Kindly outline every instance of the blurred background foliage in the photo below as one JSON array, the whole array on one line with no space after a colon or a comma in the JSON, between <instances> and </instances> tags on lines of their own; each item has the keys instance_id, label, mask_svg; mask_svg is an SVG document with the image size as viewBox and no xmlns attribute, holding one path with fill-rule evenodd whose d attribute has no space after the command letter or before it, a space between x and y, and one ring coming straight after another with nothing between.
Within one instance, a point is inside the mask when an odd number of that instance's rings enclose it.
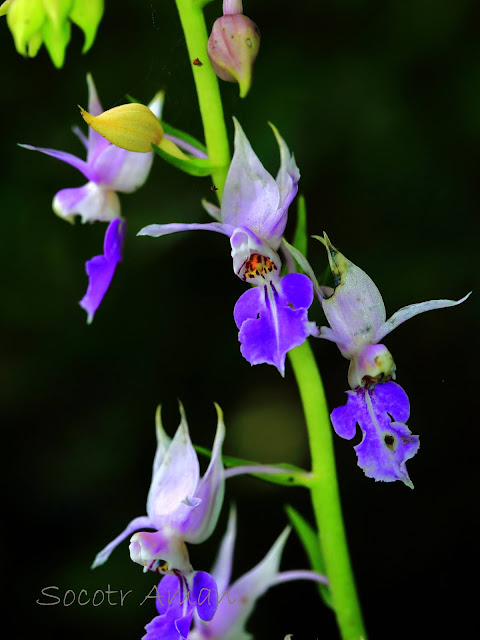
<instances>
[{"instance_id":1,"label":"blurred background foliage","mask_svg":"<svg viewBox=\"0 0 480 640\"><path fill-rule=\"evenodd\" d=\"M215 432L214 400L223 407L227 426L225 453L268 462L282 461L309 466L306 436L295 382L288 366L284 381L271 366L250 367L240 356L231 309L245 286L232 274L228 243L216 234L184 234L161 239L135 238L136 232L147 223L206 220L199 199L213 197L208 179L191 179L156 159L147 185L136 194L120 196L128 225L124 260L91 327L78 303L86 288L84 261L102 250L103 225L69 225L52 214L51 200L58 189L82 185L85 180L72 167L15 146L19 142L83 153L70 127L82 124L76 104L87 105L86 71L92 72L105 109L123 103L127 93L146 103L160 87L166 89L165 120L201 138L202 134L191 72L173 0L108 0L96 42L89 53L81 57L82 36L74 29L63 70L55 70L43 50L34 61L18 57L5 24L0 23L0 58L2 62L2 217L1 254L4 260L2 297L1 408L5 431L4 466L6 554L14 563L7 575L9 608L21 633L26 620L31 634L47 629L50 638L141 637L143 627L154 615L153 601L139 605L157 579L130 562L125 542L103 568L90 572L92 557L135 516L143 514L154 451L154 411L162 402L165 427L172 435L178 423L177 397L184 402L194 442L210 447ZM328 232L334 244L372 276L382 292L389 313L407 304L432 298L459 298L473 288L478 239L480 131L480 6L472 0L302 0L244 0L245 13L259 25L263 39L250 95L240 102L236 85L222 84L227 121L235 113L267 169L277 171L279 154L267 120L275 123L295 154L302 173L301 188L307 199L310 233ZM336 440L339 477L353 561L370 638L441 637L455 623L459 638L468 614L465 590L455 588L470 571L477 460L473 398L476 294L463 307L415 318L387 338L398 367L398 379L412 400L411 430L421 435L421 450L408 466L416 491L398 484L375 484L358 469L351 442ZM226 504L235 500L240 518L235 576L258 563L285 525L284 504L291 503L311 519L308 494L239 477L228 483ZM319 603L312 584L296 583L269 591L249 623L256 638L276 640L291 632L297 640L337 637L331 613ZM133 589L123 606L39 607L40 590L51 584L64 590ZM332 343L313 342L332 408L345 401L347 363ZM204 546L191 549L194 566L208 570L225 525L226 507L216 533ZM293 534L285 552L283 568L305 568L307 559ZM322 247L312 240L309 255L319 274L327 266ZM210 26L222 10L218 0L206 9ZM292 232L296 206L292 206L288 234ZM313 317L323 321L317 304Z\"/></svg>"}]
</instances>

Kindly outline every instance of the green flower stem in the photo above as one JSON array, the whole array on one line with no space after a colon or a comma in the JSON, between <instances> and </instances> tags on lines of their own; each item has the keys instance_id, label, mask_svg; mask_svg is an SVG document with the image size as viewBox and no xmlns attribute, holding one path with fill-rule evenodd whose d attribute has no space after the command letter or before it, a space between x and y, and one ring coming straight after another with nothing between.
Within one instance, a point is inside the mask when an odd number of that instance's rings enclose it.
<instances>
[{"instance_id":1,"label":"green flower stem","mask_svg":"<svg viewBox=\"0 0 480 640\"><path fill-rule=\"evenodd\" d=\"M331 424L322 382L309 342L303 344L288 353L292 365L299 389L307 424L312 462L311 497L318 530L321 549L325 564L338 625L343 640L367 640L350 562L342 515L336 472Z\"/></svg>"},{"instance_id":2,"label":"green flower stem","mask_svg":"<svg viewBox=\"0 0 480 640\"><path fill-rule=\"evenodd\" d=\"M220 202L230 162L230 153L218 81L208 58L207 51L208 36L201 4L193 0L175 0L186 40L187 48L193 73L204 130L205 141L209 158L214 166L212 173L212 179L214 186L218 189L217 195ZM201 64L192 64L197 58Z\"/></svg>"}]
</instances>

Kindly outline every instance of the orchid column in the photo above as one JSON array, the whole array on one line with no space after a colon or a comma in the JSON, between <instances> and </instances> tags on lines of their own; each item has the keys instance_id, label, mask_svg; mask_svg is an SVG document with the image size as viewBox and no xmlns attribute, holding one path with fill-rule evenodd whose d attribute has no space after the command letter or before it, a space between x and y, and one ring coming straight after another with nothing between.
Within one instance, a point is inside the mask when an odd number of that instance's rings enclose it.
<instances>
[{"instance_id":1,"label":"orchid column","mask_svg":"<svg viewBox=\"0 0 480 640\"><path fill-rule=\"evenodd\" d=\"M343 523L337 483L330 421L320 375L309 346L306 342L289 353L300 391L308 428L312 461L311 495L318 529L320 533L320 544L324 557L337 620L343 640L358 640L366 637L350 564ZM218 82L206 56L207 46L207 32L202 7L210 0L175 0L184 32L197 90L209 159L215 167L212 176L220 202L229 164L228 145Z\"/></svg>"}]
</instances>

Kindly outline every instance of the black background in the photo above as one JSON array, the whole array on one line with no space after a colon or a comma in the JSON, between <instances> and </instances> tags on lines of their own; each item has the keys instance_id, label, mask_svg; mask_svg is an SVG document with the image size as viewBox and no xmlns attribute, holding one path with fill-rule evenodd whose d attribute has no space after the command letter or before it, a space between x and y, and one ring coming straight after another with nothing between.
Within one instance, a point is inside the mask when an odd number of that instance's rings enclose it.
<instances>
[{"instance_id":1,"label":"black background","mask_svg":"<svg viewBox=\"0 0 480 640\"><path fill-rule=\"evenodd\" d=\"M81 57L82 35L75 27L63 70L54 69L43 48L35 60L24 60L16 53L4 20L0 25L2 92L1 255L3 259L0 366L4 444L4 557L8 560L6 604L20 635L48 632L50 639L95 637L136 638L154 614L153 602L139 605L156 580L129 561L127 543L118 548L106 565L92 572L89 567L94 555L134 517L143 514L154 452L154 411L162 402L166 429L172 435L178 423L177 397L184 402L194 442L211 447L215 429L214 399L224 408L227 430L225 453L261 460L309 465L303 418L292 371L283 380L271 366L250 367L240 356L231 309L245 287L232 273L228 242L215 234L187 234L156 240L134 237L142 226L154 222L207 220L199 205L202 197L213 199L208 180L188 177L156 159L147 185L134 195L120 196L128 227L124 261L91 327L77 303L86 289L85 260L101 251L103 225L69 225L51 213L51 200L58 189L83 185L83 177L69 166L16 147L16 141L83 154L69 127L82 124L76 104L87 105L85 73L92 72L105 109L123 103L128 93L147 103L159 88L166 89L165 120L201 138L202 133L189 62L173 0L109 2L92 51ZM279 155L267 121L274 122L296 155L309 214L309 233L328 232L334 244L373 278L383 294L389 315L404 305L432 298L461 298L477 281L480 132L479 4L469 0L302 0L245 1L245 12L259 25L263 39L250 95L241 102L236 85L221 84L230 136L232 114L237 116L265 166L275 174ZM335 438L338 471L351 553L370 639L468 637L477 614L468 599L475 594L478 425L475 394L478 361L476 292L464 306L416 317L385 339L397 363L398 379L411 398L410 428L421 437L421 451L407 464L416 489L369 481L357 466L352 443ZM285 525L284 504L291 503L311 520L308 495L301 489L284 489L243 477L228 482L226 504L235 500L240 518L235 573L238 577L261 559ZM332 615L318 600L314 586L299 582L274 588L261 600L248 626L257 639L277 640L292 632L296 640L338 637ZM39 606L40 590L49 585L80 591L132 589L123 606ZM331 408L345 401L347 364L333 344L314 341ZM229 512L225 506L217 531L205 545L190 548L194 567L209 569ZM308 562L295 535L291 534L281 567L305 568ZM319 273L327 264L321 246L311 240L309 256ZM218 0L206 7L209 26L222 10ZM292 205L287 237L292 232L296 208ZM317 304L312 317L323 321Z\"/></svg>"}]
</instances>

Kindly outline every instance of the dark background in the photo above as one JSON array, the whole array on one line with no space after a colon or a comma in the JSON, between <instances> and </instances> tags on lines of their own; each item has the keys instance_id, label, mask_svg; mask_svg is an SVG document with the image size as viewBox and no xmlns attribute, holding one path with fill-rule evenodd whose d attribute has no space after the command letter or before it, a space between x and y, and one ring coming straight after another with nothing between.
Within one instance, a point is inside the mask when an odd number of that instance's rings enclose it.
<instances>
[{"instance_id":1,"label":"dark background","mask_svg":"<svg viewBox=\"0 0 480 640\"><path fill-rule=\"evenodd\" d=\"M92 51L81 57L82 35L75 27L63 70L55 70L43 48L34 61L20 58L4 22L0 23L2 90L1 254L3 259L0 366L4 444L4 556L8 561L6 604L21 637L46 633L52 638L138 638L154 613L153 601L139 606L156 579L130 562L126 542L94 573L88 568L96 553L135 516L143 514L154 452L154 411L162 402L166 429L172 435L178 423L177 397L184 401L194 442L210 447L215 431L214 399L223 407L227 428L224 452L267 462L284 461L309 466L306 435L294 378L288 365L284 381L271 366L250 367L240 356L231 309L245 287L232 273L228 242L214 234L191 234L155 240L134 237L139 228L153 222L206 220L199 199L212 196L208 180L188 177L156 159L147 185L136 194L120 196L128 225L125 258L91 327L78 303L86 288L84 261L101 251L103 225L68 225L53 214L50 202L58 189L83 185L83 177L70 166L16 147L16 141L83 154L70 126L82 124L76 104L87 105L85 74L92 71L105 109L123 103L128 93L147 103L159 88L166 88L165 120L201 138L201 126L188 58L173 0L109 2ZM234 113L269 171L278 170L278 150L266 121L274 121L296 156L307 201L310 233L328 232L335 245L371 275L383 294L389 315L404 305L432 298L458 299L473 288L477 273L480 135L479 4L469 0L302 0L244 1L245 12L259 25L263 38L251 93L240 102L237 86L221 83L229 131ZM476 318L476 294L461 307L416 317L385 340L397 363L398 379L411 398L410 429L421 437L421 450L407 465L416 489L372 482L358 469L352 443L335 438L339 477L351 553L370 639L467 637L476 614L467 600L477 592L470 582L475 570L478 448ZM225 525L229 501L236 501L240 520L235 575L243 574L260 560L285 525L284 504L291 503L311 520L307 493L241 478L228 482L226 502L216 534L201 547L190 546L194 566L209 569ZM291 632L296 640L337 637L332 613L319 603L314 586L299 582L274 588L260 602L248 626L257 639L279 640ZM41 607L35 603L43 587L93 591L132 589L123 606ZM347 363L332 343L313 341L332 409L345 401ZM308 562L294 533L290 536L281 567L305 568ZM312 240L309 255L319 273L327 266L322 248ZM222 12L219 0L206 7L209 24ZM312 316L323 322L318 304Z\"/></svg>"}]
</instances>

